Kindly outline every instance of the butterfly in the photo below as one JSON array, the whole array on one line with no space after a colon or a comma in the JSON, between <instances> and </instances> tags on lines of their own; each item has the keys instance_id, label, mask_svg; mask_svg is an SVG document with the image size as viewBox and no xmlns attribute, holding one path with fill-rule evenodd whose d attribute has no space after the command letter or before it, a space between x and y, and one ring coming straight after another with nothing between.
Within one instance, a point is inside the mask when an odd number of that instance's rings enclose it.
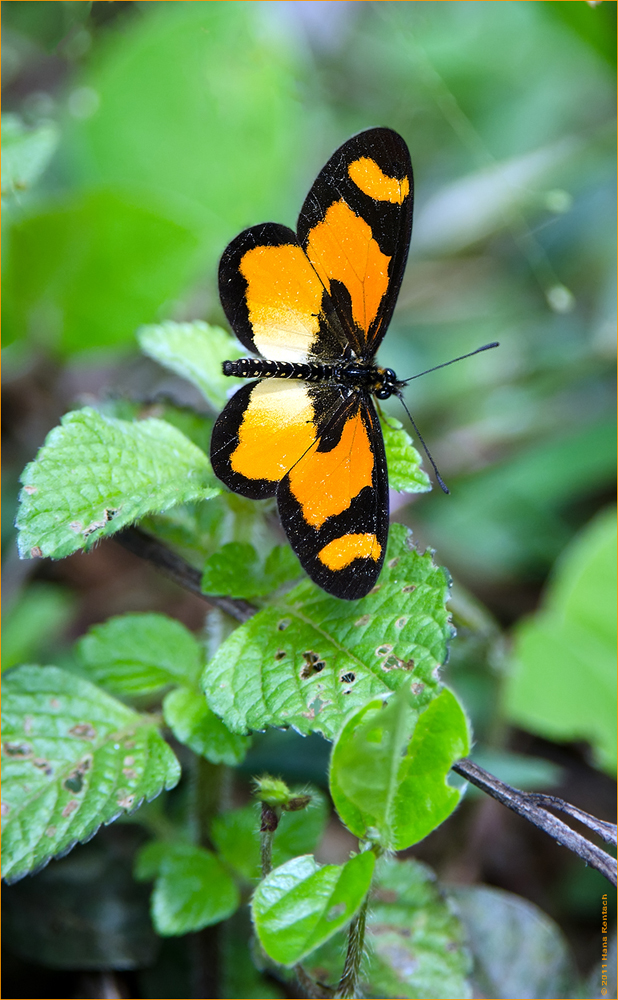
<instances>
[{"instance_id":1,"label":"butterfly","mask_svg":"<svg viewBox=\"0 0 618 1000\"><path fill-rule=\"evenodd\" d=\"M318 586L336 597L351 600L365 597L375 585L385 558L389 516L387 467L382 433L374 402L399 393L403 384L391 369L378 367L374 358L392 317L407 259L412 227L413 179L409 150L400 135L387 128L371 128L349 139L331 156L311 187L298 217L297 231L271 221L245 230L226 247L219 265L219 288L222 307L240 343L256 357L223 362L223 374L253 379L233 395L214 424L210 456L215 474L232 491L255 500L276 496L282 526L305 571Z\"/></svg>"}]
</instances>

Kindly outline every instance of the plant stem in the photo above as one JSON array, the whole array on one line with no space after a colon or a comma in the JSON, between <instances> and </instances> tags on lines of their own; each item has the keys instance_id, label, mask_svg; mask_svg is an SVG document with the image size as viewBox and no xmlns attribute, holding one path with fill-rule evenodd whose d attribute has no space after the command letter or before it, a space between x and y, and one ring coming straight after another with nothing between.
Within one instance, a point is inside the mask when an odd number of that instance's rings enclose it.
<instances>
[{"instance_id":1,"label":"plant stem","mask_svg":"<svg viewBox=\"0 0 618 1000\"><path fill-rule=\"evenodd\" d=\"M337 998L353 998L358 996L358 982L361 963L364 953L364 946L368 897L366 896L357 914L351 924L348 935L348 947L342 975L335 996Z\"/></svg>"},{"instance_id":2,"label":"plant stem","mask_svg":"<svg viewBox=\"0 0 618 1000\"><path fill-rule=\"evenodd\" d=\"M276 809L262 801L262 806L260 832L260 847L262 878L265 878L272 871L272 848L275 833L279 823L279 815Z\"/></svg>"}]
</instances>

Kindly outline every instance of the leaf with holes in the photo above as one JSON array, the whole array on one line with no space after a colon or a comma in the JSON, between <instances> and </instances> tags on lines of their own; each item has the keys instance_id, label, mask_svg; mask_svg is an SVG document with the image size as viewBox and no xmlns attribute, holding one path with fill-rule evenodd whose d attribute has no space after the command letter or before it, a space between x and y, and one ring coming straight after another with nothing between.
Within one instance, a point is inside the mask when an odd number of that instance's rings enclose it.
<instances>
[{"instance_id":1,"label":"leaf with holes","mask_svg":"<svg viewBox=\"0 0 618 1000\"><path fill-rule=\"evenodd\" d=\"M370 851L355 856L344 865L327 865L320 867L311 855L298 857L271 872L258 886L252 900L252 914L257 934L264 949L271 958L284 965L293 965L315 948L326 941L351 919L361 904L369 888L376 858Z\"/></svg>"},{"instance_id":2,"label":"leaf with holes","mask_svg":"<svg viewBox=\"0 0 618 1000\"><path fill-rule=\"evenodd\" d=\"M427 492L432 489L431 482L427 474L421 467L421 456L414 446L411 438L404 429L400 421L390 416L381 420L381 424L386 452L389 482L390 487L398 491L413 493Z\"/></svg>"},{"instance_id":3,"label":"leaf with holes","mask_svg":"<svg viewBox=\"0 0 618 1000\"><path fill-rule=\"evenodd\" d=\"M222 362L243 356L243 350L232 336L221 328L199 321L183 323L168 321L159 325L143 327L138 333L138 340L143 351L162 365L196 385L215 410L221 410L227 401L229 390L243 383L241 379L222 375Z\"/></svg>"},{"instance_id":4,"label":"leaf with holes","mask_svg":"<svg viewBox=\"0 0 618 1000\"><path fill-rule=\"evenodd\" d=\"M148 419L134 423L104 416L90 407L66 415L59 426L51 431L35 460L26 467L22 475L21 504L17 519L20 557L48 556L62 558L80 549L89 549L97 542L150 513L163 511L177 504L216 496L219 492L206 455L178 430L163 420Z\"/></svg>"},{"instance_id":5,"label":"leaf with holes","mask_svg":"<svg viewBox=\"0 0 618 1000\"><path fill-rule=\"evenodd\" d=\"M421 840L447 818L460 801L461 792L446 782L451 765L469 751L469 737L465 715L454 695L446 688L419 714L409 693L401 689L387 701L377 698L348 718L333 748L329 778L332 798L341 819L356 837L373 839L385 850L402 850Z\"/></svg>"},{"instance_id":6,"label":"leaf with holes","mask_svg":"<svg viewBox=\"0 0 618 1000\"><path fill-rule=\"evenodd\" d=\"M68 851L76 843L90 838L102 823L109 823L124 812L134 811L144 799L149 800L178 783L181 767L150 717L139 714L84 679L56 667L23 666L6 673L3 685L3 781L2 804L3 834L3 874L10 882L45 864L52 857Z\"/></svg>"},{"instance_id":7,"label":"leaf with holes","mask_svg":"<svg viewBox=\"0 0 618 1000\"><path fill-rule=\"evenodd\" d=\"M411 687L417 709L427 705L438 692L438 668L444 661L451 630L446 604L450 584L446 572L434 564L430 551L420 555L410 543L410 532L403 525L393 525L384 569L373 592L362 600L349 602L330 597L309 582L300 585L233 632L206 667L202 681L210 706L233 732L246 732L272 726L293 726L302 733L319 732L331 740L336 735L345 714L407 683Z\"/></svg>"},{"instance_id":8,"label":"leaf with holes","mask_svg":"<svg viewBox=\"0 0 618 1000\"><path fill-rule=\"evenodd\" d=\"M150 613L137 613L117 616L91 628L77 644L78 654L90 678L118 696L133 696L156 692L172 684L197 683L203 664L203 651L194 636L179 622L162 614Z\"/></svg>"}]
</instances>

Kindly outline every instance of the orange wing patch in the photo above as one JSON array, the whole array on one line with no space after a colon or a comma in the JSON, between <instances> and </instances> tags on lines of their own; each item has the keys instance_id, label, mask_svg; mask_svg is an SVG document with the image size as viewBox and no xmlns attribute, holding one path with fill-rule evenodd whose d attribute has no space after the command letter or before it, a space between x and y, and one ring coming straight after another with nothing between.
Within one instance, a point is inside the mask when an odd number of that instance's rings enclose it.
<instances>
[{"instance_id":1,"label":"orange wing patch","mask_svg":"<svg viewBox=\"0 0 618 1000\"><path fill-rule=\"evenodd\" d=\"M305 359L311 352L311 346L318 334L323 287L301 247L293 245L258 246L247 251L240 260L239 269L247 283L246 302L256 348L263 357L273 360L296 361Z\"/></svg>"},{"instance_id":2,"label":"orange wing patch","mask_svg":"<svg viewBox=\"0 0 618 1000\"><path fill-rule=\"evenodd\" d=\"M238 432L238 444L230 456L230 463L233 471L251 480L271 480L277 483L315 441L314 408L305 385L267 380L255 385Z\"/></svg>"},{"instance_id":3,"label":"orange wing patch","mask_svg":"<svg viewBox=\"0 0 618 1000\"><path fill-rule=\"evenodd\" d=\"M361 415L359 411L345 421L339 442L330 451L322 452L315 448L296 466L289 470L290 490L301 506L303 519L314 528L319 529L329 517L339 514L349 508L352 500L365 487L371 487L373 481L374 453Z\"/></svg>"},{"instance_id":4,"label":"orange wing patch","mask_svg":"<svg viewBox=\"0 0 618 1000\"><path fill-rule=\"evenodd\" d=\"M325 546L318 554L319 560L329 569L333 571L339 571L350 565L355 559L370 558L377 562L382 552L382 547L375 534L367 533L357 533L355 534L347 534L335 539Z\"/></svg>"},{"instance_id":5,"label":"orange wing patch","mask_svg":"<svg viewBox=\"0 0 618 1000\"><path fill-rule=\"evenodd\" d=\"M388 268L391 258L383 253L373 236L370 224L354 213L344 201L340 200L330 205L323 220L310 230L306 253L318 274L329 290L331 280L338 280L344 284L351 296L353 319L362 330L367 332L376 315L389 284Z\"/></svg>"},{"instance_id":6,"label":"orange wing patch","mask_svg":"<svg viewBox=\"0 0 618 1000\"><path fill-rule=\"evenodd\" d=\"M378 164L372 159L368 157L362 157L351 162L348 168L348 173L351 179L362 192L375 200L388 202L401 205L410 192L410 185L408 177L401 179L390 177L384 173Z\"/></svg>"}]
</instances>

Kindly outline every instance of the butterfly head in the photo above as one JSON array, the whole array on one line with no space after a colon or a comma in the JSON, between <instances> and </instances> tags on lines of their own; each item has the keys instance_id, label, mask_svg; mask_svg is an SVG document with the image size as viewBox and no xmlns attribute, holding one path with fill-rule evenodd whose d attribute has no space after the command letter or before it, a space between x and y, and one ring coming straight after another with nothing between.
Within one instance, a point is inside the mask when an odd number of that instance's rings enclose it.
<instances>
[{"instance_id":1,"label":"butterfly head","mask_svg":"<svg viewBox=\"0 0 618 1000\"><path fill-rule=\"evenodd\" d=\"M376 380L373 392L378 399L386 399L394 394L399 395L401 389L405 383L398 380L395 372L389 368L376 368Z\"/></svg>"}]
</instances>

